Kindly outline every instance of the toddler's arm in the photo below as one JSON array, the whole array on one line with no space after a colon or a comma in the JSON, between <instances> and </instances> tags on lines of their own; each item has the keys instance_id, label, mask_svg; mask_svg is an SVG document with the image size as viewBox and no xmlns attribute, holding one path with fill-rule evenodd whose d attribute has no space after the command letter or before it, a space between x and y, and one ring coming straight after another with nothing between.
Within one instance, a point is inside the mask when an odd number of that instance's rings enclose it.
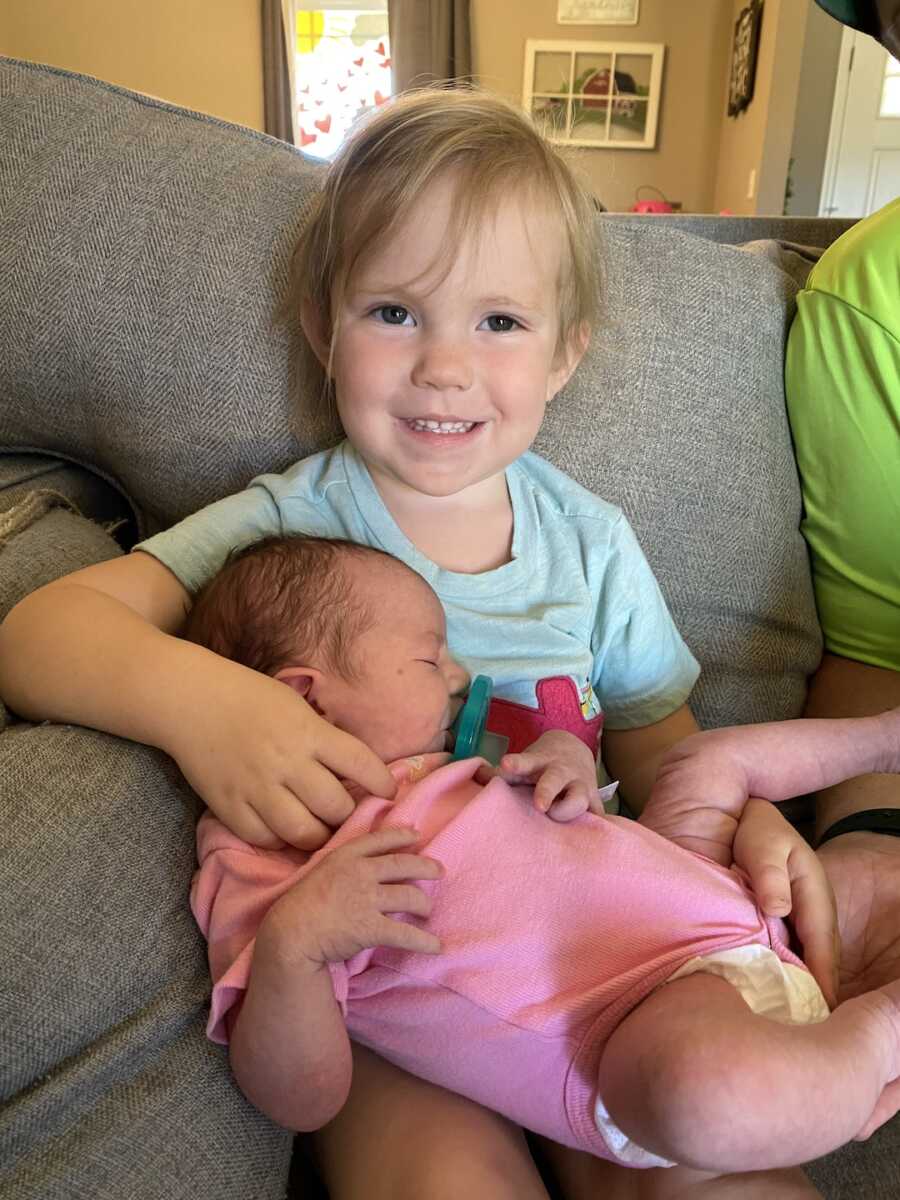
<instances>
[{"instance_id":1,"label":"toddler's arm","mask_svg":"<svg viewBox=\"0 0 900 1200\"><path fill-rule=\"evenodd\" d=\"M334 774L352 778L377 795L392 796L395 784L384 764L357 740L328 724L285 685L175 637L190 606L190 596L170 570L148 554L139 553L86 568L36 591L17 604L0 627L0 694L25 718L83 724L158 747L171 755L202 799L233 831L254 844L273 845L283 840L311 849L328 837L327 825L341 822L352 810L352 802Z\"/></svg>"},{"instance_id":2,"label":"toddler's arm","mask_svg":"<svg viewBox=\"0 0 900 1200\"><path fill-rule=\"evenodd\" d=\"M300 1132L318 1129L340 1112L349 1091L352 1071L349 1042L327 963L346 961L363 950L382 945L423 953L439 953L440 941L424 929L385 916L403 912L425 917L430 911L430 898L410 880L438 878L442 871L437 861L405 852L418 839L415 830L389 829L357 837L327 855L270 909L257 935L248 990L230 1036L230 1058L237 1081L250 1100L277 1123Z\"/></svg>"},{"instance_id":3,"label":"toddler's arm","mask_svg":"<svg viewBox=\"0 0 900 1200\"><path fill-rule=\"evenodd\" d=\"M611 778L619 780L619 794L634 814L642 812L651 794L660 766L674 747L700 731L688 705L683 705L663 720L650 725L628 730L604 730L602 757Z\"/></svg>"}]
</instances>

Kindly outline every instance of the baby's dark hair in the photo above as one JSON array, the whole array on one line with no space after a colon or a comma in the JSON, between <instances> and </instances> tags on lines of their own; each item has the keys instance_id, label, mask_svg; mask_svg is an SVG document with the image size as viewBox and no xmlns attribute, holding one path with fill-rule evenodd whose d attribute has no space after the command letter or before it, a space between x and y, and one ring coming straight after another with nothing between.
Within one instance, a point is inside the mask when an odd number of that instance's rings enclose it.
<instances>
[{"instance_id":1,"label":"baby's dark hair","mask_svg":"<svg viewBox=\"0 0 900 1200\"><path fill-rule=\"evenodd\" d=\"M263 538L231 554L223 567L197 594L182 636L238 663L272 676L287 665L317 666L351 680L358 678L357 639L375 623L375 613L348 569L349 560L369 558L407 570L398 560L380 550L337 539L301 535Z\"/></svg>"}]
</instances>

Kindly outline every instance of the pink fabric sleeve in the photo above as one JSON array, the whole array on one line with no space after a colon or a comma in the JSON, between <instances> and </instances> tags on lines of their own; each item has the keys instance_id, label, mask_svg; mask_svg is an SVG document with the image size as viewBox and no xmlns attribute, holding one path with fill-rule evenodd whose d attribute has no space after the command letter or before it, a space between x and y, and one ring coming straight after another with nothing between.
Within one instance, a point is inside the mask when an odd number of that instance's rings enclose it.
<instances>
[{"instance_id":1,"label":"pink fabric sleeve","mask_svg":"<svg viewBox=\"0 0 900 1200\"><path fill-rule=\"evenodd\" d=\"M211 1040L221 1044L228 1043L227 1015L242 999L247 987L257 930L272 904L291 887L301 874L310 855L290 847L279 851L262 850L241 841L207 812L198 824L197 841L199 867L192 882L191 905L195 918L208 943L208 955L213 987L207 1033Z\"/></svg>"}]
</instances>

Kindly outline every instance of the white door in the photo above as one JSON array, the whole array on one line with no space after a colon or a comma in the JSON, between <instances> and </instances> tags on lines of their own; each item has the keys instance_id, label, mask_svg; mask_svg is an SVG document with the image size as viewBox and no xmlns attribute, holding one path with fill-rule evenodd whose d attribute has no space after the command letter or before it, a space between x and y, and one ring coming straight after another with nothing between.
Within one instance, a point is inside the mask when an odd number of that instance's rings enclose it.
<instances>
[{"instance_id":1,"label":"white door","mask_svg":"<svg viewBox=\"0 0 900 1200\"><path fill-rule=\"evenodd\" d=\"M900 63L869 36L845 28L839 62L831 129L824 175L820 215L859 217L872 213L900 194Z\"/></svg>"}]
</instances>

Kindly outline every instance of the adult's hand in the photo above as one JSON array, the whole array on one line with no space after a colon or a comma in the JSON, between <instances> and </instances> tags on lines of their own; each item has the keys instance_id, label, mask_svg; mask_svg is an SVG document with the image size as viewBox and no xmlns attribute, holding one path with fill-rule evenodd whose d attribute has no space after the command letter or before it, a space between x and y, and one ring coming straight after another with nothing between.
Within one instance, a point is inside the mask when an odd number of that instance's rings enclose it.
<instances>
[{"instance_id":1,"label":"adult's hand","mask_svg":"<svg viewBox=\"0 0 900 1200\"><path fill-rule=\"evenodd\" d=\"M862 831L844 834L828 841L818 853L834 890L842 945L838 998L840 1002L900 977L900 838Z\"/></svg>"}]
</instances>

